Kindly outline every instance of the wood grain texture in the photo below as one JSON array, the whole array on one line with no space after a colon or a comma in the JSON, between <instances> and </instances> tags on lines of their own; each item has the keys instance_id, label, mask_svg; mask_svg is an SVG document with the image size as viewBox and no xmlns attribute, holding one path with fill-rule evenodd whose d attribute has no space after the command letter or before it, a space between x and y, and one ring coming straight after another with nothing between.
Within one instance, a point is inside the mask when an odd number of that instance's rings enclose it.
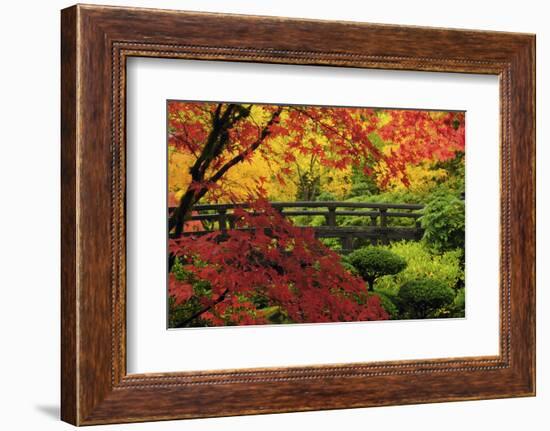
<instances>
[{"instance_id":1,"label":"wood grain texture","mask_svg":"<svg viewBox=\"0 0 550 431\"><path fill-rule=\"evenodd\" d=\"M62 419L76 425L326 409L534 395L535 387L535 196L534 88L535 40L533 35L244 16L78 5L62 12ZM430 360L257 369L127 375L125 351L125 143L126 58L133 56L336 66L494 74L501 78L501 329L500 355L495 357L442 358Z\"/></svg>"},{"instance_id":2,"label":"wood grain texture","mask_svg":"<svg viewBox=\"0 0 550 431\"><path fill-rule=\"evenodd\" d=\"M76 260L77 253L76 246L76 216L77 210L76 197L76 86L77 43L76 8L71 8L62 15L61 38L61 138L62 142L61 155L61 249L62 260L61 273L61 311L62 315L61 336L61 417L68 422L77 423L78 413L77 376L78 372L77 355L77 333Z\"/></svg>"}]
</instances>

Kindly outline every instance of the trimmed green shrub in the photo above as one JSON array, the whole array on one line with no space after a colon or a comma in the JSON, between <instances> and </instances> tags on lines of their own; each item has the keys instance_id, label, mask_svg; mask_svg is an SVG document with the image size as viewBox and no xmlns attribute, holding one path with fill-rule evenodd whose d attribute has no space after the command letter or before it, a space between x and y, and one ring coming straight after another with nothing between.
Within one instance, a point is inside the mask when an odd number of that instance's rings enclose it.
<instances>
[{"instance_id":1,"label":"trimmed green shrub","mask_svg":"<svg viewBox=\"0 0 550 431\"><path fill-rule=\"evenodd\" d=\"M464 201L452 194L437 193L434 197L424 208L422 217L419 219L424 230L424 234L423 238L429 246L439 253L453 249L464 249L465 239L465 206Z\"/></svg>"},{"instance_id":2,"label":"trimmed green shrub","mask_svg":"<svg viewBox=\"0 0 550 431\"><path fill-rule=\"evenodd\" d=\"M341 264L346 270L352 274L357 276L359 274L356 268L350 263L347 260L343 259L342 259Z\"/></svg>"},{"instance_id":3,"label":"trimmed green shrub","mask_svg":"<svg viewBox=\"0 0 550 431\"><path fill-rule=\"evenodd\" d=\"M465 288L459 289L454 298L452 303L447 306L443 307L436 312L435 317L442 318L461 318L465 317Z\"/></svg>"},{"instance_id":4,"label":"trimmed green shrub","mask_svg":"<svg viewBox=\"0 0 550 431\"><path fill-rule=\"evenodd\" d=\"M358 249L349 254L345 259L353 265L359 274L368 284L368 288L372 291L374 287L374 283L376 279L382 276L396 274L403 270L406 266L406 261L401 257L390 251L383 248L369 246Z\"/></svg>"},{"instance_id":5,"label":"trimmed green shrub","mask_svg":"<svg viewBox=\"0 0 550 431\"><path fill-rule=\"evenodd\" d=\"M465 289L463 288L458 291L450 307L450 313L449 317L454 317L456 318L465 317Z\"/></svg>"},{"instance_id":6,"label":"trimmed green shrub","mask_svg":"<svg viewBox=\"0 0 550 431\"><path fill-rule=\"evenodd\" d=\"M400 289L398 295L399 304L403 318L418 319L422 319L430 317L435 317L435 313L442 307L448 305L454 300L455 296L454 290L436 280L427 278L423 279L412 280L404 284Z\"/></svg>"},{"instance_id":7,"label":"trimmed green shrub","mask_svg":"<svg viewBox=\"0 0 550 431\"><path fill-rule=\"evenodd\" d=\"M376 291L369 294L378 297L380 301L382 307L389 315L391 320L395 320L400 318L400 312L398 307L396 304L397 298L394 297L383 292Z\"/></svg>"},{"instance_id":8,"label":"trimmed green shrub","mask_svg":"<svg viewBox=\"0 0 550 431\"><path fill-rule=\"evenodd\" d=\"M463 285L464 279L464 274L462 261L463 257L462 251L458 250L447 251L441 255L431 253L429 249L422 242L406 241L393 243L385 248L405 259L407 265L405 269L397 274L392 276L386 276L379 278L376 282L377 291L383 291L395 295L403 284L411 280L426 278L436 279L451 288L456 289Z\"/></svg>"}]
</instances>

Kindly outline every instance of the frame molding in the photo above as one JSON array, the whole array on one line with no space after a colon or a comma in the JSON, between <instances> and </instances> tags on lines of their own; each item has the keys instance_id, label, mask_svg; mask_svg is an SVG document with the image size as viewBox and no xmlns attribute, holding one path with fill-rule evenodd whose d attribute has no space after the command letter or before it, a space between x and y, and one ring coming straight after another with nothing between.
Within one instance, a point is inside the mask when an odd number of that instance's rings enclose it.
<instances>
[{"instance_id":1,"label":"frame molding","mask_svg":"<svg viewBox=\"0 0 550 431\"><path fill-rule=\"evenodd\" d=\"M62 383L61 419L76 425L358 407L534 395L535 391L535 60L535 39L534 35L290 19L144 9L77 5L62 11L62 151ZM335 365L126 375L125 270L125 133L126 59L132 56L340 66L351 67L493 74L500 76L501 132L501 209L500 352L499 356L342 364Z\"/></svg>"}]
</instances>

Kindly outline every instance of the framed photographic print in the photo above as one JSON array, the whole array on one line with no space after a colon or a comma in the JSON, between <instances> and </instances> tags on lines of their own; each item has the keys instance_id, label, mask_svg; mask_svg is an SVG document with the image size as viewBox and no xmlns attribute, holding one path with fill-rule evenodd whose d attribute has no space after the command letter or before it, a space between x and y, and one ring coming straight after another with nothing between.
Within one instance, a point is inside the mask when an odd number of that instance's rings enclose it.
<instances>
[{"instance_id":1,"label":"framed photographic print","mask_svg":"<svg viewBox=\"0 0 550 431\"><path fill-rule=\"evenodd\" d=\"M79 5L62 12L62 420L80 425L526 396L535 395L535 122L534 35Z\"/></svg>"}]
</instances>

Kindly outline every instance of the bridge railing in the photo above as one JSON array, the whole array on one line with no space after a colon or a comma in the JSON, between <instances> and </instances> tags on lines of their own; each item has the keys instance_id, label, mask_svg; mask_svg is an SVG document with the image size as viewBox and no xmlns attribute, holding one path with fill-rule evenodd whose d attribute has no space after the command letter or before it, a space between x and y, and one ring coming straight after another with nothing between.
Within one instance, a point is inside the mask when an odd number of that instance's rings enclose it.
<instances>
[{"instance_id":1,"label":"bridge railing","mask_svg":"<svg viewBox=\"0 0 550 431\"><path fill-rule=\"evenodd\" d=\"M295 217L306 216L323 216L326 222L320 226L301 226L314 229L317 238L339 238L342 245L342 251L347 252L353 250L358 243L370 242L371 244L386 243L396 240L420 240L423 234L419 221L423 205L412 204L372 203L332 201L296 201L294 202L271 202L270 204L284 216L293 220L294 224L300 227L299 220ZM210 226L206 229L192 229L184 234L198 234L209 232L213 230L235 229L235 219L234 212L235 208L250 208L249 204L243 203L229 204L202 204L194 206L190 224L207 221ZM368 221L359 221L358 226L351 222L344 225L338 223L341 217L366 218ZM394 223L394 220L408 219L410 223Z\"/></svg>"}]
</instances>

